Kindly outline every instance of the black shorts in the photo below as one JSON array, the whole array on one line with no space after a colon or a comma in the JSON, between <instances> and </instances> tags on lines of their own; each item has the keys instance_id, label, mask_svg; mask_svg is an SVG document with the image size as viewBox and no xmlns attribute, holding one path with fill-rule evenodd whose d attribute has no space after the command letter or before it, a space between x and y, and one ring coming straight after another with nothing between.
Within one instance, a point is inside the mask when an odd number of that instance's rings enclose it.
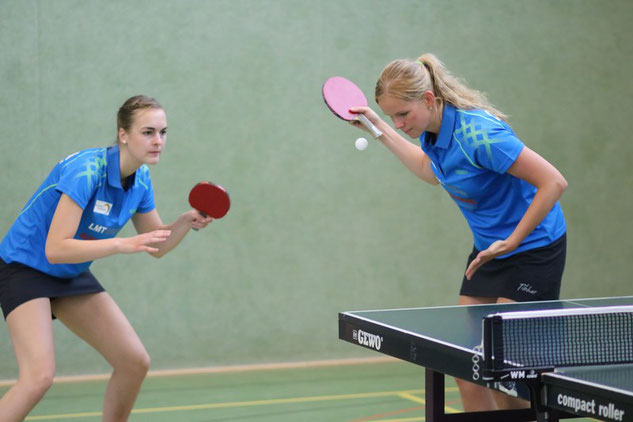
<instances>
[{"instance_id":1,"label":"black shorts","mask_svg":"<svg viewBox=\"0 0 633 422\"><path fill-rule=\"evenodd\" d=\"M59 278L43 273L28 266L18 263L6 263L0 258L0 307L1 305L5 320L10 312L25 302L38 298L46 297L52 300L61 297L101 292L105 290L89 270L85 271L73 278Z\"/></svg>"},{"instance_id":2,"label":"black shorts","mask_svg":"<svg viewBox=\"0 0 633 422\"><path fill-rule=\"evenodd\" d=\"M566 233L561 238L546 246L518 253L503 259L494 259L484 264L476 271L471 280L463 278L460 295L483 297L501 297L521 302L543 300L555 300L559 299L561 283L566 257ZM468 259L467 267L480 251L474 248Z\"/></svg>"}]
</instances>

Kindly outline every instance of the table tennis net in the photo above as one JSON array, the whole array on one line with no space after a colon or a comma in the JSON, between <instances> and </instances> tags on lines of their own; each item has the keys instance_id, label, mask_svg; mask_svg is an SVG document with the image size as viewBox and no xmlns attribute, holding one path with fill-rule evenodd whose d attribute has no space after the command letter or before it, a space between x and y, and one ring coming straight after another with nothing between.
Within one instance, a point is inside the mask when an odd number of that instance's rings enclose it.
<instances>
[{"instance_id":1,"label":"table tennis net","mask_svg":"<svg viewBox=\"0 0 633 422\"><path fill-rule=\"evenodd\" d=\"M503 313L490 315L484 318L484 359L488 368L492 370L558 367L628 363L633 362L633 306L590 308Z\"/></svg>"}]
</instances>

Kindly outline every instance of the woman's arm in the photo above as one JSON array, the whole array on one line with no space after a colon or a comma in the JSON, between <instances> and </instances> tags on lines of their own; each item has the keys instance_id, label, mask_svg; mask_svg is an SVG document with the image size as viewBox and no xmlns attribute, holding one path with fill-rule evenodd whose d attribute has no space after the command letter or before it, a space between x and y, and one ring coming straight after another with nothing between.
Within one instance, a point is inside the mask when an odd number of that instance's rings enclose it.
<instances>
[{"instance_id":1,"label":"woman's arm","mask_svg":"<svg viewBox=\"0 0 633 422\"><path fill-rule=\"evenodd\" d=\"M68 195L62 193L53 217L45 245L45 254L50 263L80 263L89 261L119 253L126 253L145 252L154 253L158 251L156 246L167 239L170 234L169 230L156 230L128 238L117 238L93 240L80 240L74 238L82 217L83 211Z\"/></svg>"},{"instance_id":2,"label":"woman's arm","mask_svg":"<svg viewBox=\"0 0 633 422\"><path fill-rule=\"evenodd\" d=\"M506 239L515 250L522 242L543 220L551 210L567 188L568 184L564 177L555 167L542 157L535 152L525 147L515 162L508 171L508 173L529 183L536 187L537 191L533 200L529 207L512 234Z\"/></svg>"},{"instance_id":3,"label":"woman's arm","mask_svg":"<svg viewBox=\"0 0 633 422\"><path fill-rule=\"evenodd\" d=\"M507 239L494 242L487 250L480 252L476 258L471 263L466 272L466 276L469 280L476 270L486 262L496 257L510 252L517 248L521 243L544 219L560 198L567 187L567 182L560 172L551 164L535 152L524 146L522 151L508 171L508 173L529 183L536 187L537 191L528 209L512 233Z\"/></svg>"},{"instance_id":4,"label":"woman's arm","mask_svg":"<svg viewBox=\"0 0 633 422\"><path fill-rule=\"evenodd\" d=\"M159 244L153 245L156 250L149 252L155 257L159 258L166 254L177 246L187 234L191 228L200 229L204 228L214 220L210 217L203 217L200 213L195 210L191 210L182 214L170 225L164 225L156 209L146 213L137 213L131 218L138 233L146 233L158 230L167 230L171 233L167 239Z\"/></svg>"},{"instance_id":5,"label":"woman's arm","mask_svg":"<svg viewBox=\"0 0 633 422\"><path fill-rule=\"evenodd\" d=\"M418 177L428 183L435 185L439 183L431 168L431 160L419 146L415 145L407 140L388 124L377 115L373 110L368 107L356 107L349 110L363 114L384 133L379 139L408 169ZM368 130L358 121L350 122L355 126L366 131Z\"/></svg>"},{"instance_id":6,"label":"woman's arm","mask_svg":"<svg viewBox=\"0 0 633 422\"><path fill-rule=\"evenodd\" d=\"M435 185L440 184L431 168L431 160L419 146L415 145L396 132L393 128L385 123L383 127L379 127L383 134L379 139L411 172L424 181L430 184Z\"/></svg>"}]
</instances>

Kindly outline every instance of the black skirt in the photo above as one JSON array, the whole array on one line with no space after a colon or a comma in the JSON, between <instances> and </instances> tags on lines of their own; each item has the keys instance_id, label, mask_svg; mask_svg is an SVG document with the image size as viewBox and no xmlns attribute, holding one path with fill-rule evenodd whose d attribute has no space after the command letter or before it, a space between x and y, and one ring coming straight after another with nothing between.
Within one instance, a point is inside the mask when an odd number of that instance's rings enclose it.
<instances>
[{"instance_id":1,"label":"black skirt","mask_svg":"<svg viewBox=\"0 0 633 422\"><path fill-rule=\"evenodd\" d=\"M460 295L482 297L504 297L518 302L548 300L559 300L561 284L566 258L566 233L550 245L521 252L503 259L494 259L487 262L478 269L470 280L463 278ZM468 259L466 268L479 252L474 248Z\"/></svg>"},{"instance_id":2,"label":"black skirt","mask_svg":"<svg viewBox=\"0 0 633 422\"><path fill-rule=\"evenodd\" d=\"M91 272L87 270L72 278L59 278L44 273L25 265L15 262L7 264L0 258L0 302L5 320L15 308L24 303L37 298L49 298L53 300L60 297L102 292L105 290Z\"/></svg>"}]
</instances>

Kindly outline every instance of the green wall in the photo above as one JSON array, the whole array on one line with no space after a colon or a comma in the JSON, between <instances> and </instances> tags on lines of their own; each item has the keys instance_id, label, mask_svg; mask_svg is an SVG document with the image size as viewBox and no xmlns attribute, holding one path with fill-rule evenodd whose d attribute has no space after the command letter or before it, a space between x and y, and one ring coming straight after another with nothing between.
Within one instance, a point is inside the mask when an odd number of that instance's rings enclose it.
<instances>
[{"instance_id":1,"label":"green wall","mask_svg":"<svg viewBox=\"0 0 633 422\"><path fill-rule=\"evenodd\" d=\"M151 353L154 369L364 356L362 351L337 340L337 311L357 309L455 304L466 257L472 243L470 232L453 202L441 189L419 182L381 145L374 143L362 154L353 148L359 132L333 117L321 101L320 86L332 74L353 78L370 97L379 71L392 59L433 52L472 86L487 92L493 103L511 116L511 123L522 140L557 166L570 183L562 201L569 227L568 259L562 297L631 295L633 178L630 170L633 148L629 134L633 104L632 1L628 0L486 1L282 0L170 1L0 0L0 172L1 180L0 234L4 235L22 206L56 162L77 149L108 145L115 139L115 112L127 97L141 92L156 97L168 111L169 145L159 165L151 169L162 219L169 222L186 209L187 190L198 180L209 179L227 186L234 204L228 216L205 231L191 234L177 250L159 261L144 255L115 256L94 263L93 270L131 320ZM58 374L97 373L108 370L99 356L56 322ZM17 373L6 325L0 324L0 379L16 377Z\"/></svg>"}]
</instances>

